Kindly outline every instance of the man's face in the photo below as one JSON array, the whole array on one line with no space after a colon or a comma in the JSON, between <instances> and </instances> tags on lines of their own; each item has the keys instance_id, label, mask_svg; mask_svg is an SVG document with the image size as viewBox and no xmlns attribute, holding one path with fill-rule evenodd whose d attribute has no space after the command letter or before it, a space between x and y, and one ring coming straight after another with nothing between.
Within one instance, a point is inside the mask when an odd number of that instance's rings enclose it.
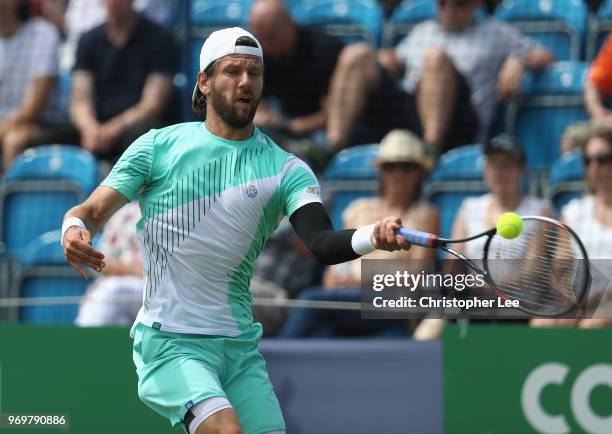
<instances>
[{"instance_id":1,"label":"man's face","mask_svg":"<svg viewBox=\"0 0 612 434\"><path fill-rule=\"evenodd\" d=\"M521 189L521 181L524 174L524 169L523 165L506 152L500 151L490 151L486 156L484 170L484 179L486 184L493 193L497 195L504 196L515 193Z\"/></svg>"},{"instance_id":2,"label":"man's face","mask_svg":"<svg viewBox=\"0 0 612 434\"><path fill-rule=\"evenodd\" d=\"M206 109L213 109L226 124L234 128L244 128L252 122L262 95L263 83L263 63L258 57L245 55L232 55L218 60L216 65L214 74L206 79L203 75L199 75L201 89L210 103Z\"/></svg>"},{"instance_id":3,"label":"man's face","mask_svg":"<svg viewBox=\"0 0 612 434\"><path fill-rule=\"evenodd\" d=\"M109 17L116 19L120 19L125 17L129 15L133 8L133 0L104 0L105 6L107 10Z\"/></svg>"},{"instance_id":4,"label":"man's face","mask_svg":"<svg viewBox=\"0 0 612 434\"><path fill-rule=\"evenodd\" d=\"M584 154L586 170L586 176L591 186L597 191L612 191L612 145L602 138L598 137L594 137L589 140L585 148Z\"/></svg>"},{"instance_id":5,"label":"man's face","mask_svg":"<svg viewBox=\"0 0 612 434\"><path fill-rule=\"evenodd\" d=\"M475 11L481 6L481 0L438 0L438 19L443 29L450 32L460 31L468 27L473 23Z\"/></svg>"},{"instance_id":6,"label":"man's face","mask_svg":"<svg viewBox=\"0 0 612 434\"><path fill-rule=\"evenodd\" d=\"M292 22L278 23L270 23L265 20L258 20L254 18L250 20L250 26L254 34L257 38L267 56L273 58L281 58L286 55L291 51L292 47L294 28Z\"/></svg>"}]
</instances>

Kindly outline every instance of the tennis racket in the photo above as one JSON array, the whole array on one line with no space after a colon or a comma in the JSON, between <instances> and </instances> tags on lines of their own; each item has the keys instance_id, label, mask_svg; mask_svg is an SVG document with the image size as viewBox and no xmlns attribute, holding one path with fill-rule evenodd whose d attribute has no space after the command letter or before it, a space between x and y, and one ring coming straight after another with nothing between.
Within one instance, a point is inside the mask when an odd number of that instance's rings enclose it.
<instances>
[{"instance_id":1,"label":"tennis racket","mask_svg":"<svg viewBox=\"0 0 612 434\"><path fill-rule=\"evenodd\" d=\"M549 317L555 317L573 314L580 309L585 310L584 302L591 283L591 276L587 253L580 239L569 226L550 218L539 216L524 216L523 221L523 229L519 236L513 239L507 239L500 236L495 228L467 238L459 239L445 239L429 233L402 228L397 231L410 243L419 246L444 250L463 261L471 270L482 275L491 287L503 300L519 300L519 309L531 315ZM448 245L467 242L486 237L482 258L482 269L472 260Z\"/></svg>"}]
</instances>

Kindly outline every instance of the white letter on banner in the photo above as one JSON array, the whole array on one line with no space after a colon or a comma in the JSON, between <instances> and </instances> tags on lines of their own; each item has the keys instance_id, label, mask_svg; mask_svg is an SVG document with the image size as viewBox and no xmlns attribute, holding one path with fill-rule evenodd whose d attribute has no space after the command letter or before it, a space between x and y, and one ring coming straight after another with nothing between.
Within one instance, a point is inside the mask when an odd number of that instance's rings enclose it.
<instances>
[{"instance_id":1,"label":"white letter on banner","mask_svg":"<svg viewBox=\"0 0 612 434\"><path fill-rule=\"evenodd\" d=\"M563 415L559 415L553 416L545 412L540 403L540 394L544 387L550 384L562 384L569 370L567 365L559 363L546 363L533 370L527 378L523 386L521 396L521 401L522 409L528 421L536 430L546 434L566 434L571 431Z\"/></svg>"},{"instance_id":2,"label":"white letter on banner","mask_svg":"<svg viewBox=\"0 0 612 434\"><path fill-rule=\"evenodd\" d=\"M602 417L594 413L590 405L589 398L592 391L597 385L606 385L612 388L612 365L608 364L594 364L579 375L574 384L571 395L571 405L574 416L579 424L588 432L595 434L607 434L612 433L612 416Z\"/></svg>"}]
</instances>

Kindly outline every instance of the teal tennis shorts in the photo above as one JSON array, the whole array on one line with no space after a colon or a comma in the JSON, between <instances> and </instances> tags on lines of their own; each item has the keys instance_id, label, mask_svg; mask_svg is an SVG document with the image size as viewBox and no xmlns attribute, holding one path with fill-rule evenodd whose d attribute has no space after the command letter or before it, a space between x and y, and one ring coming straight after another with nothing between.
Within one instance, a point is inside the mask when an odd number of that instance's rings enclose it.
<instances>
[{"instance_id":1,"label":"teal tennis shorts","mask_svg":"<svg viewBox=\"0 0 612 434\"><path fill-rule=\"evenodd\" d=\"M262 334L261 324L254 324L251 330L237 337L230 337L175 333L156 330L139 323L135 329L133 358L137 369L139 397L144 403L169 420L174 428L183 427L183 419L188 409L204 400L215 397L224 397L229 401L238 415L239 421L245 434L258 434L285 430L285 425L279 404L269 379L265 362L258 349L258 343Z\"/></svg>"}]
</instances>

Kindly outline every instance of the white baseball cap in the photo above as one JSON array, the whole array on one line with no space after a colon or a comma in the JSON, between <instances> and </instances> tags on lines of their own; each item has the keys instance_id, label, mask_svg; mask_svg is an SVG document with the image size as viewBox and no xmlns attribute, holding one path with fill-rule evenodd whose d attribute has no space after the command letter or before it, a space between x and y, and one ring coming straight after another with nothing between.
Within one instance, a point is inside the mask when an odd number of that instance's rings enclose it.
<instances>
[{"instance_id":1,"label":"white baseball cap","mask_svg":"<svg viewBox=\"0 0 612 434\"><path fill-rule=\"evenodd\" d=\"M200 52L199 69L200 72L204 71L207 67L217 60L223 57L234 54L250 55L259 57L263 63L263 51L259 42L251 33L239 27L232 27L219 30L211 33L205 41ZM239 38L247 37L255 41L257 47L255 47L239 43ZM198 88L197 81L193 93L192 101L194 99Z\"/></svg>"}]
</instances>

